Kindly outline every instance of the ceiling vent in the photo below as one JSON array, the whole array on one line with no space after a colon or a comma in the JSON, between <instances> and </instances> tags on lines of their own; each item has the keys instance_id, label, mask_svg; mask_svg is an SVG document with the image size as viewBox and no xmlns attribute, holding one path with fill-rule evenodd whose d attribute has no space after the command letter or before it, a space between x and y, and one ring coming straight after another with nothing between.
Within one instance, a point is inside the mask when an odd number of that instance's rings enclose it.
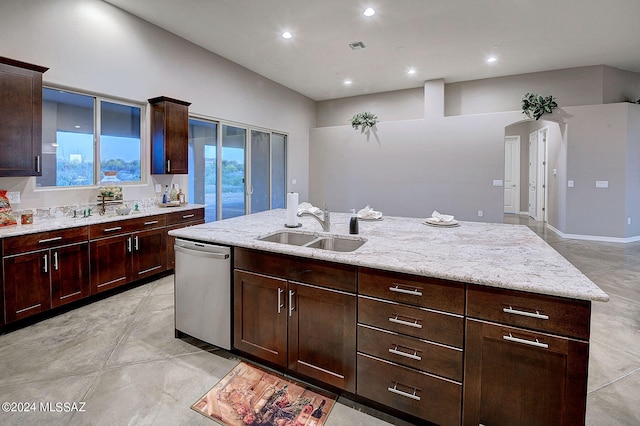
<instances>
[{"instance_id":1,"label":"ceiling vent","mask_svg":"<svg viewBox=\"0 0 640 426\"><path fill-rule=\"evenodd\" d=\"M357 41L359 42L353 42L348 44L349 48L352 50L358 50L362 49L366 47L365 44L361 41Z\"/></svg>"}]
</instances>

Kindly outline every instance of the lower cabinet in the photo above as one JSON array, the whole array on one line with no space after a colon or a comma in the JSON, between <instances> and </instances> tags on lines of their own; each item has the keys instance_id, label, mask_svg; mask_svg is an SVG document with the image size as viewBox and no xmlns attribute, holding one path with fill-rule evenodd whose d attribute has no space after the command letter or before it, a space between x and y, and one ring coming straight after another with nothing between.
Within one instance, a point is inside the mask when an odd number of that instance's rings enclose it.
<instances>
[{"instance_id":1,"label":"lower cabinet","mask_svg":"<svg viewBox=\"0 0 640 426\"><path fill-rule=\"evenodd\" d=\"M588 343L576 340L502 325L467 319L466 324L466 349L464 411L464 425L516 424L525 426L568 425L583 425L585 421L588 354Z\"/></svg>"},{"instance_id":2,"label":"lower cabinet","mask_svg":"<svg viewBox=\"0 0 640 426\"><path fill-rule=\"evenodd\" d=\"M167 228L166 229L167 234L166 239L167 269L175 269L175 254L174 249L175 237L168 235L169 231L186 227L205 223L204 216L204 208L199 208L197 209L192 209L184 211L170 213L166 215Z\"/></svg>"},{"instance_id":3,"label":"lower cabinet","mask_svg":"<svg viewBox=\"0 0 640 426\"><path fill-rule=\"evenodd\" d=\"M146 231L137 232L94 240L90 242L91 260L91 293L95 294L140 279L160 273L166 269L166 231L163 227Z\"/></svg>"},{"instance_id":4,"label":"lower cabinet","mask_svg":"<svg viewBox=\"0 0 640 426\"><path fill-rule=\"evenodd\" d=\"M356 297L354 293L328 287L323 283L335 281L336 286L350 285L339 279L342 275L338 267L333 275L330 263L296 258L287 263L286 256L282 256L235 248L234 294L234 348L268 362L353 393L356 385ZM308 275L308 282L292 281L286 273ZM282 276L265 275L272 264ZM251 263L258 271L241 270ZM355 290L355 271L350 281ZM314 283L315 276L320 283Z\"/></svg>"},{"instance_id":5,"label":"lower cabinet","mask_svg":"<svg viewBox=\"0 0 640 426\"><path fill-rule=\"evenodd\" d=\"M6 302L6 321L10 322L86 297L89 293L89 276L88 243L82 243L62 247L5 257L4 262Z\"/></svg>"}]
</instances>

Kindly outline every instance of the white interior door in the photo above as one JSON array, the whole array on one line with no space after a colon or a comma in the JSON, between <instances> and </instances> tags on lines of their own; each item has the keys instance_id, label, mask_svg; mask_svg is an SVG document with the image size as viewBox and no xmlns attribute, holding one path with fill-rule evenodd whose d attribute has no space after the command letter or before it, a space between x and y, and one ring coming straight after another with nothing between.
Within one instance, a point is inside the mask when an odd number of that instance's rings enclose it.
<instances>
[{"instance_id":1,"label":"white interior door","mask_svg":"<svg viewBox=\"0 0 640 426\"><path fill-rule=\"evenodd\" d=\"M547 188L547 170L546 166L547 162L547 148L546 146L548 129L546 127L538 130L537 141L537 182L536 189L537 187L536 200L536 220L547 221L547 211L546 207L547 201L546 199L547 195L546 186Z\"/></svg>"},{"instance_id":2,"label":"white interior door","mask_svg":"<svg viewBox=\"0 0 640 426\"><path fill-rule=\"evenodd\" d=\"M529 136L529 168L528 209L528 215L537 221L537 177L538 169L537 165L538 153L537 132L532 132Z\"/></svg>"},{"instance_id":3,"label":"white interior door","mask_svg":"<svg viewBox=\"0 0 640 426\"><path fill-rule=\"evenodd\" d=\"M520 136L507 136L505 139L505 161L504 184L504 213L510 213L515 214L519 213L519 209L520 189L519 185L520 175Z\"/></svg>"}]
</instances>

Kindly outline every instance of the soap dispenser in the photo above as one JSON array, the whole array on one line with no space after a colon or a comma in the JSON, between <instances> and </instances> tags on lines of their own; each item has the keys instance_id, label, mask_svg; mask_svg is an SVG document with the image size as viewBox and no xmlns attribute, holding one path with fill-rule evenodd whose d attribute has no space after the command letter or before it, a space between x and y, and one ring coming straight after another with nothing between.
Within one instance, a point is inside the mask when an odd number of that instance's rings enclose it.
<instances>
[{"instance_id":1,"label":"soap dispenser","mask_svg":"<svg viewBox=\"0 0 640 426\"><path fill-rule=\"evenodd\" d=\"M355 209L352 209L353 216L350 218L349 227L349 233L352 234L357 234L359 233L358 224L358 218L356 214L355 213Z\"/></svg>"}]
</instances>

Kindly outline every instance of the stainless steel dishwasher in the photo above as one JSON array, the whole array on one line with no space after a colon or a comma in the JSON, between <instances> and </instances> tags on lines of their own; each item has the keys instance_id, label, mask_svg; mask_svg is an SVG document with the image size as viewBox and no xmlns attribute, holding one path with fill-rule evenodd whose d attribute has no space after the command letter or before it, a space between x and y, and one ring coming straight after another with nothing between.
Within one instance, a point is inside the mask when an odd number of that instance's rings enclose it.
<instances>
[{"instance_id":1,"label":"stainless steel dishwasher","mask_svg":"<svg viewBox=\"0 0 640 426\"><path fill-rule=\"evenodd\" d=\"M175 328L177 332L181 332L206 342L225 349L231 349L231 284L230 280L231 268L230 256L231 248L205 243L176 239L175 246L174 294L175 300Z\"/></svg>"}]
</instances>

